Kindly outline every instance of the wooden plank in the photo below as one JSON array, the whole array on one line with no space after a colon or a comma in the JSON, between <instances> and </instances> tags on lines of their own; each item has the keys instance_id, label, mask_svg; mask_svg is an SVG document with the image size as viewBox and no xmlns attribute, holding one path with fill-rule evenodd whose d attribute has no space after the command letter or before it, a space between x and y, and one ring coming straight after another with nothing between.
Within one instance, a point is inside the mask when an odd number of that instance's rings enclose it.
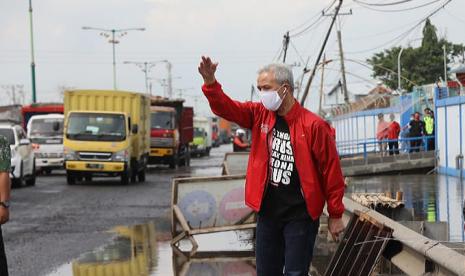
<instances>
[{"instance_id":1,"label":"wooden plank","mask_svg":"<svg viewBox=\"0 0 465 276\"><path fill-rule=\"evenodd\" d=\"M182 213L182 212L178 206L177 205L173 205L173 209L175 216L176 216L179 223L183 229L185 231L189 233L190 229L191 230L187 222L187 221Z\"/></svg>"},{"instance_id":2,"label":"wooden plank","mask_svg":"<svg viewBox=\"0 0 465 276\"><path fill-rule=\"evenodd\" d=\"M250 224L234 225L228 226L214 227L199 229L193 229L188 231L188 234L191 235L220 232L227 231L243 230L256 228L256 223L248 223Z\"/></svg>"}]
</instances>

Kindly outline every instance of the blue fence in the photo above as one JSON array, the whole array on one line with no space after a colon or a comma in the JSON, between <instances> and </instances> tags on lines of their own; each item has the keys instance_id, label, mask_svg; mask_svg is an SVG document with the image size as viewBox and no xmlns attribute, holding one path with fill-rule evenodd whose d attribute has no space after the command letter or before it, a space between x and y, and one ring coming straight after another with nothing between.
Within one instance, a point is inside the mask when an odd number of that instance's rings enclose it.
<instances>
[{"instance_id":1,"label":"blue fence","mask_svg":"<svg viewBox=\"0 0 465 276\"><path fill-rule=\"evenodd\" d=\"M386 139L381 141L375 139L361 140L356 140L336 142L337 149L341 157L349 157L357 155L362 155L365 160L369 154L379 154L384 153L392 155L397 154L407 154L413 152L435 150L435 136L422 136L420 137L413 137L390 140ZM389 147L390 142L392 146L398 145L390 150Z\"/></svg>"}]
</instances>

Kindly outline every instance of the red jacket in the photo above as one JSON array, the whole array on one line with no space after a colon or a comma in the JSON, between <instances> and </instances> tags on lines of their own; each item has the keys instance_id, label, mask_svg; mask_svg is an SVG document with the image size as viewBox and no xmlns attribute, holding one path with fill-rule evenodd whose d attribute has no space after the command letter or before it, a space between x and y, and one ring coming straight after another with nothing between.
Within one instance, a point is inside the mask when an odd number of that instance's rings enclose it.
<instances>
[{"instance_id":1,"label":"red jacket","mask_svg":"<svg viewBox=\"0 0 465 276\"><path fill-rule=\"evenodd\" d=\"M400 131L401 130L400 127L399 123L395 122L397 121L392 121L389 126L388 131L388 139L393 140L398 139Z\"/></svg>"},{"instance_id":2,"label":"red jacket","mask_svg":"<svg viewBox=\"0 0 465 276\"><path fill-rule=\"evenodd\" d=\"M316 115L304 108L297 101L284 117L289 127L295 162L299 175L303 196L306 202L307 209L312 219L316 219L321 215L326 201L329 215L333 218L341 218L344 211L342 200L344 193L344 182L334 139L332 139L330 125ZM275 112L269 111L260 103L247 102L243 103L233 100L223 92L220 84L217 82L210 85L204 85L202 89L209 102L212 111L217 115L227 120L235 122L242 127L252 130L251 150L247 170L245 189L245 203L255 211L259 212L268 181L270 154L271 132L276 120Z\"/></svg>"}]
</instances>

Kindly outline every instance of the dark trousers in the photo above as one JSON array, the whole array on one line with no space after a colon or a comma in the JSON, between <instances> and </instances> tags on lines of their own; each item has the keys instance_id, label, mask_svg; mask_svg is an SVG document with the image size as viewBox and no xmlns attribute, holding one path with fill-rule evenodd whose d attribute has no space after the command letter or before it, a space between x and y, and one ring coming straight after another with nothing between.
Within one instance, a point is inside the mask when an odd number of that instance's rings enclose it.
<instances>
[{"instance_id":1,"label":"dark trousers","mask_svg":"<svg viewBox=\"0 0 465 276\"><path fill-rule=\"evenodd\" d=\"M389 149L389 155L399 154L399 143L396 141L392 141L388 143Z\"/></svg>"},{"instance_id":2,"label":"dark trousers","mask_svg":"<svg viewBox=\"0 0 465 276\"><path fill-rule=\"evenodd\" d=\"M295 220L285 222L258 215L256 237L256 258L257 276L307 276L312 258L315 241L319 226L319 220L315 221L311 219Z\"/></svg>"},{"instance_id":3,"label":"dark trousers","mask_svg":"<svg viewBox=\"0 0 465 276\"><path fill-rule=\"evenodd\" d=\"M0 228L0 276L8 276L8 270L6 256L3 240L2 232L1 229L1 225Z\"/></svg>"},{"instance_id":4,"label":"dark trousers","mask_svg":"<svg viewBox=\"0 0 465 276\"><path fill-rule=\"evenodd\" d=\"M409 151L410 153L415 152L419 152L420 150L420 146L421 148L422 143L421 139L417 140L411 140L410 143L410 151ZM419 136L418 138L420 138Z\"/></svg>"}]
</instances>

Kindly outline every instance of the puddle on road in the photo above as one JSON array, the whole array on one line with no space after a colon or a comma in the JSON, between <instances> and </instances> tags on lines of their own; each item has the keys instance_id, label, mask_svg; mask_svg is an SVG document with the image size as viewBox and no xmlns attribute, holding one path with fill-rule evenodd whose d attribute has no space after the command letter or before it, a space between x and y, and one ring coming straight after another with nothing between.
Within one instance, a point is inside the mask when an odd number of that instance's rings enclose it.
<instances>
[{"instance_id":1,"label":"puddle on road","mask_svg":"<svg viewBox=\"0 0 465 276\"><path fill-rule=\"evenodd\" d=\"M219 244L223 245L236 254L218 256L199 253L199 257L187 258L188 254L174 253L169 241L161 241L157 239L154 223L124 227L117 227L111 231L117 235L110 243L91 252L85 253L75 260L58 268L47 276L115 276L119 275L136 276L168 276L172 275L195 276L200 275L205 276L228 275L255 276L255 270L254 260L251 243L243 242L251 237L251 233L246 234L233 232L219 233L212 235L199 235L197 239L200 245L199 250L225 250ZM189 245L180 246L183 250Z\"/></svg>"}]
</instances>

